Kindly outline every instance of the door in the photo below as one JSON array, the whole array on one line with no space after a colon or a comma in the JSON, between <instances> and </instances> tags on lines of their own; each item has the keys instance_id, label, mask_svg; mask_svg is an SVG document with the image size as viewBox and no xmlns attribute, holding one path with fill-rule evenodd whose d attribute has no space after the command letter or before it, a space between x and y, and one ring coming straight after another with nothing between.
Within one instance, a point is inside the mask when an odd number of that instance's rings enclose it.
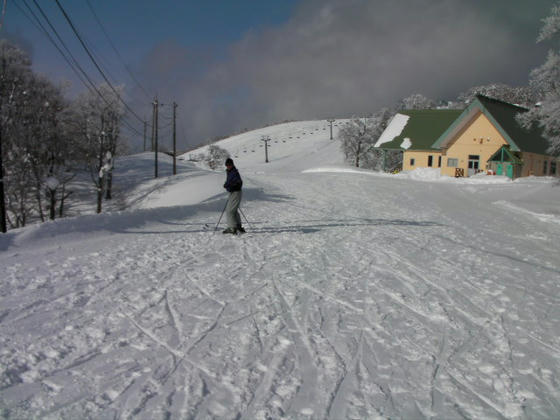
<instances>
[{"instance_id":1,"label":"door","mask_svg":"<svg viewBox=\"0 0 560 420\"><path fill-rule=\"evenodd\" d=\"M498 163L497 166L496 174L498 175L502 175L503 173L503 165L502 163Z\"/></svg>"},{"instance_id":2,"label":"door","mask_svg":"<svg viewBox=\"0 0 560 420\"><path fill-rule=\"evenodd\" d=\"M479 155L469 155L468 168L468 176L470 176L475 175L478 171L479 167L480 157Z\"/></svg>"},{"instance_id":3,"label":"door","mask_svg":"<svg viewBox=\"0 0 560 420\"><path fill-rule=\"evenodd\" d=\"M509 164L511 165L507 165L506 170L507 177L510 177L508 178L513 179L513 165Z\"/></svg>"}]
</instances>

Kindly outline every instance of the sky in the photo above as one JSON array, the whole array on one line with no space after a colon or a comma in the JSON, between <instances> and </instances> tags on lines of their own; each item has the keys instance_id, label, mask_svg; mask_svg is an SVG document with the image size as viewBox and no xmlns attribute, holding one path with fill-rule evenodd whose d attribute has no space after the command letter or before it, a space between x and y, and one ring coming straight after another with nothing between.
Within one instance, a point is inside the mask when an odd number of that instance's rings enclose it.
<instances>
[{"instance_id":1,"label":"sky","mask_svg":"<svg viewBox=\"0 0 560 420\"><path fill-rule=\"evenodd\" d=\"M139 134L128 133L133 151L143 145L141 119L151 120L153 98L157 96L161 104L160 138L163 145L171 145L172 102L177 103L178 147L183 150L217 137L288 120L339 118L372 113L414 93L420 93L430 98L451 100L471 87L491 83L504 83L516 86L526 85L531 70L543 62L550 45L535 43L542 21L554 4L555 0L404 0L315 0L159 1L59 0L108 79L115 85L125 85L126 100L137 116L127 117ZM38 4L76 59L95 82L102 82L103 78L89 58L54 1L8 0L0 36L16 42L30 54L35 70L58 83L69 79L68 96L74 96L86 89L46 36L30 20L33 16L27 6L42 20Z\"/></svg>"}]
</instances>

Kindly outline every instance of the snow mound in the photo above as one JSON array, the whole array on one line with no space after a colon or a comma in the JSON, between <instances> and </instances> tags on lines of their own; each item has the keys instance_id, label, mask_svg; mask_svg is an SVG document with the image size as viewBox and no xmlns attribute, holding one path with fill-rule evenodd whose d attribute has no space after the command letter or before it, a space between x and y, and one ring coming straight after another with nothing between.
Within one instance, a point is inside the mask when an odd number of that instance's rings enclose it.
<instances>
[{"instance_id":1,"label":"snow mound","mask_svg":"<svg viewBox=\"0 0 560 420\"><path fill-rule=\"evenodd\" d=\"M359 168L332 166L310 168L301 172L304 173L340 173L365 175L388 178L392 177L400 179L405 179L415 181L452 183L469 184L498 184L511 183L512 180L504 176L492 176L484 174L478 174L472 177L458 178L451 177L441 174L439 168L420 168L410 171L404 171L397 174L388 173Z\"/></svg>"},{"instance_id":2,"label":"snow mound","mask_svg":"<svg viewBox=\"0 0 560 420\"><path fill-rule=\"evenodd\" d=\"M384 174L366 169L347 167L329 166L327 167L319 167L303 170L302 173L347 173L351 174L372 175L379 176Z\"/></svg>"},{"instance_id":3,"label":"snow mound","mask_svg":"<svg viewBox=\"0 0 560 420\"><path fill-rule=\"evenodd\" d=\"M440 182L445 182L467 184L499 184L510 183L512 180L504 176L489 175L482 173L469 177L456 178L441 174L440 168L418 168L411 171L404 171L396 175L400 178L404 178L417 181Z\"/></svg>"}]
</instances>

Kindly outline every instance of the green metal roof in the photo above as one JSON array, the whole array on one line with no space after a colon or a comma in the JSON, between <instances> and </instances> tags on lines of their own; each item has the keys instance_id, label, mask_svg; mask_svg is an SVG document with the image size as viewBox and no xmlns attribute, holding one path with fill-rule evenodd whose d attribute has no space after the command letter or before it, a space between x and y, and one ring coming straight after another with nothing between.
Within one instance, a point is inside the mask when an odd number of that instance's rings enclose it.
<instances>
[{"instance_id":1,"label":"green metal roof","mask_svg":"<svg viewBox=\"0 0 560 420\"><path fill-rule=\"evenodd\" d=\"M542 136L542 130L536 126L530 130L523 128L516 120L517 115L528 111L527 109L489 98L479 95L477 98L485 107L495 120L514 142L521 151L542 154L547 154L547 150L550 146L549 142Z\"/></svg>"},{"instance_id":2,"label":"green metal roof","mask_svg":"<svg viewBox=\"0 0 560 420\"><path fill-rule=\"evenodd\" d=\"M504 145L493 155L488 159L488 162L511 162L515 164L521 164L522 162L514 153L509 150L509 146Z\"/></svg>"},{"instance_id":3,"label":"green metal roof","mask_svg":"<svg viewBox=\"0 0 560 420\"><path fill-rule=\"evenodd\" d=\"M540 154L547 154L549 143L542 135L542 130L537 127L535 127L530 130L523 128L516 119L517 115L528 111L528 109L490 98L478 94L475 99L450 126L446 129L432 146L437 149L442 147L453 138L453 134L461 127L468 122L470 116L474 116L478 111L482 112L492 123L508 143L513 151L519 151L530 152Z\"/></svg>"},{"instance_id":4,"label":"green metal roof","mask_svg":"<svg viewBox=\"0 0 560 420\"><path fill-rule=\"evenodd\" d=\"M426 110L407 110L399 111L400 114L410 116L400 135L396 136L392 141L383 144L378 148L387 149L402 149L401 146L405 138L409 138L412 145L408 150L437 150L432 145L459 116L463 112L460 110L448 110L428 109Z\"/></svg>"}]
</instances>

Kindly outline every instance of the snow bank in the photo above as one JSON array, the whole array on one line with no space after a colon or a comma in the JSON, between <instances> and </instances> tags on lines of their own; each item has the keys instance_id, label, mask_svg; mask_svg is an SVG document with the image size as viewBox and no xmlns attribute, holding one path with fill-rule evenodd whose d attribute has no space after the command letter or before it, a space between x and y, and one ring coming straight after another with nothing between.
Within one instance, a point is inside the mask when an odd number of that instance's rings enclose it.
<instances>
[{"instance_id":1,"label":"snow bank","mask_svg":"<svg viewBox=\"0 0 560 420\"><path fill-rule=\"evenodd\" d=\"M504 176L493 176L482 173L469 177L458 178L442 175L439 168L418 168L411 171L404 171L396 175L397 177L402 178L419 181L438 182L444 182L466 184L503 184L512 182L512 180Z\"/></svg>"},{"instance_id":2,"label":"snow bank","mask_svg":"<svg viewBox=\"0 0 560 420\"><path fill-rule=\"evenodd\" d=\"M385 175L389 176L389 174L382 173L360 168L345 167L331 166L333 167L319 167L308 169L301 172L304 173L345 173L366 175L381 176Z\"/></svg>"},{"instance_id":3,"label":"snow bank","mask_svg":"<svg viewBox=\"0 0 560 420\"><path fill-rule=\"evenodd\" d=\"M433 182L458 183L465 184L498 184L511 183L512 180L504 176L491 176L484 174L479 174L471 177L457 178L446 176L441 174L439 168L420 168L410 171L404 171L397 174L393 174L365 169L360 168L338 167L317 167L302 171L302 173L345 173L356 174L380 177L392 177L398 179L404 179L416 181Z\"/></svg>"}]
</instances>

